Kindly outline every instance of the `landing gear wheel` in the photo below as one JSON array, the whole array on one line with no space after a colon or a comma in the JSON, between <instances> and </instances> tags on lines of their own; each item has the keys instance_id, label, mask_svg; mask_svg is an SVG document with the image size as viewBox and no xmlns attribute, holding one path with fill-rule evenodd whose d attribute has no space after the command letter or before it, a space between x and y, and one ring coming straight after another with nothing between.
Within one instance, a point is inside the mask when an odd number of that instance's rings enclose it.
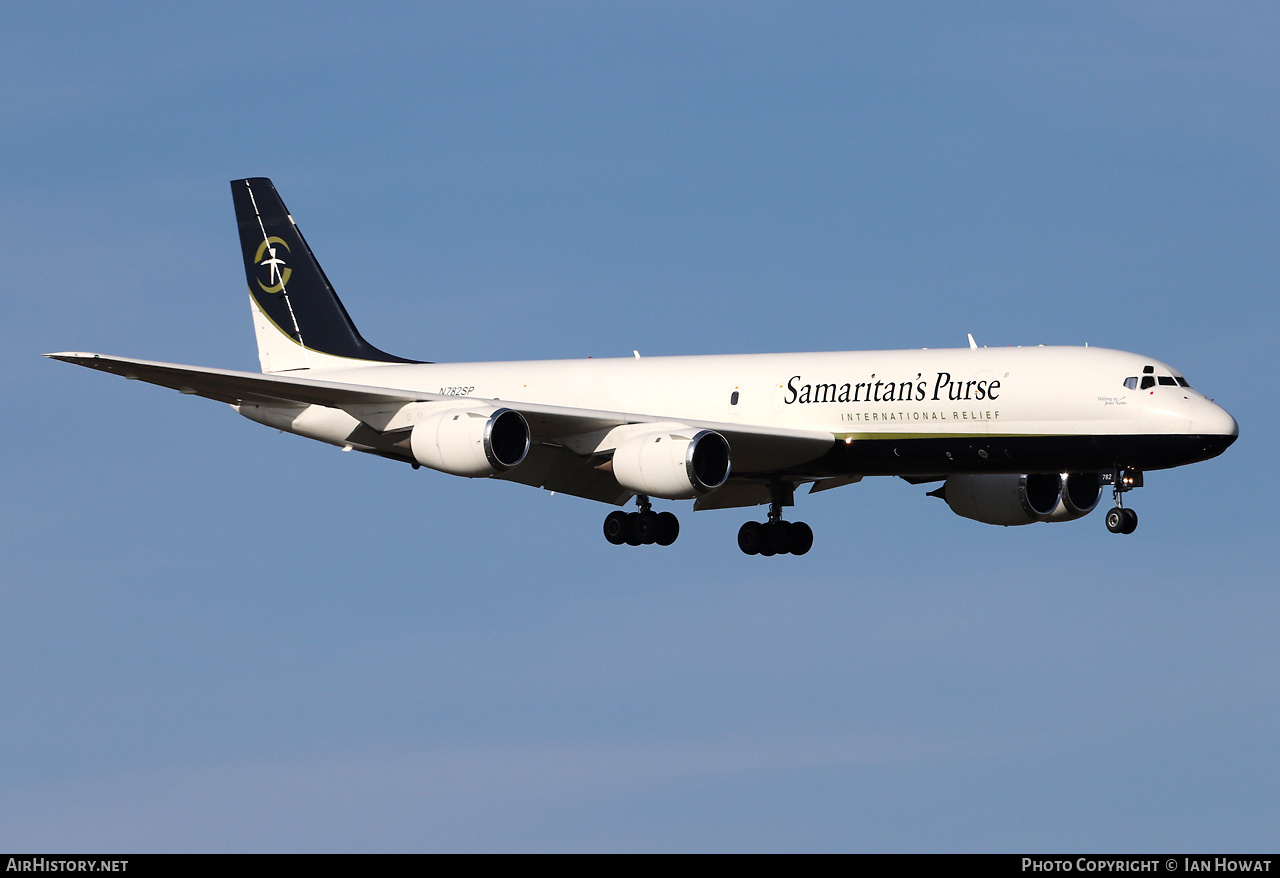
<instances>
[{"instance_id":1,"label":"landing gear wheel","mask_svg":"<svg viewBox=\"0 0 1280 878\"><path fill-rule=\"evenodd\" d=\"M606 516L603 527L605 537L612 545L621 545L626 542L629 530L628 513L621 511L615 511Z\"/></svg>"},{"instance_id":2,"label":"landing gear wheel","mask_svg":"<svg viewBox=\"0 0 1280 878\"><path fill-rule=\"evenodd\" d=\"M738 546L746 554L766 557L785 554L804 555L812 548L814 536L811 527L803 522L790 522L779 519L763 523L751 522L744 523L738 532Z\"/></svg>"},{"instance_id":3,"label":"landing gear wheel","mask_svg":"<svg viewBox=\"0 0 1280 878\"><path fill-rule=\"evenodd\" d=\"M790 537L792 529L792 523L778 519L765 525L766 532L766 542L771 550L770 554L787 554L790 550Z\"/></svg>"},{"instance_id":4,"label":"landing gear wheel","mask_svg":"<svg viewBox=\"0 0 1280 878\"><path fill-rule=\"evenodd\" d=\"M789 537L789 550L792 555L803 555L811 549L813 542L813 532L809 525L803 522L795 522L791 525Z\"/></svg>"},{"instance_id":5,"label":"landing gear wheel","mask_svg":"<svg viewBox=\"0 0 1280 878\"><path fill-rule=\"evenodd\" d=\"M636 513L634 525L636 537L640 544L649 545L656 542L658 533L658 514L648 510Z\"/></svg>"},{"instance_id":6,"label":"landing gear wheel","mask_svg":"<svg viewBox=\"0 0 1280 878\"><path fill-rule=\"evenodd\" d=\"M1108 530L1113 533L1122 533L1125 520L1124 510L1120 507L1114 507L1106 513L1105 523Z\"/></svg>"},{"instance_id":7,"label":"landing gear wheel","mask_svg":"<svg viewBox=\"0 0 1280 878\"><path fill-rule=\"evenodd\" d=\"M640 511L634 512L615 511L606 516L603 528L605 537L611 544L618 545L625 544L636 546L655 543L664 546L671 545L679 535L679 522L677 517L669 512L656 513L647 507Z\"/></svg>"},{"instance_id":8,"label":"landing gear wheel","mask_svg":"<svg viewBox=\"0 0 1280 878\"><path fill-rule=\"evenodd\" d=\"M1121 510L1124 521L1120 531L1123 534L1130 534L1135 531L1138 523L1138 517L1136 511L1130 508L1125 508Z\"/></svg>"},{"instance_id":9,"label":"landing gear wheel","mask_svg":"<svg viewBox=\"0 0 1280 878\"><path fill-rule=\"evenodd\" d=\"M665 511L656 515L656 543L661 546L668 546L675 542L679 534L679 520L673 513Z\"/></svg>"},{"instance_id":10,"label":"landing gear wheel","mask_svg":"<svg viewBox=\"0 0 1280 878\"><path fill-rule=\"evenodd\" d=\"M637 525L640 512L627 513L627 527L625 541L628 546L640 546L642 542Z\"/></svg>"},{"instance_id":11,"label":"landing gear wheel","mask_svg":"<svg viewBox=\"0 0 1280 878\"><path fill-rule=\"evenodd\" d=\"M1137 513L1133 509L1116 506L1107 512L1106 519L1106 525L1109 532L1120 534L1131 534L1136 530L1138 519Z\"/></svg>"}]
</instances>

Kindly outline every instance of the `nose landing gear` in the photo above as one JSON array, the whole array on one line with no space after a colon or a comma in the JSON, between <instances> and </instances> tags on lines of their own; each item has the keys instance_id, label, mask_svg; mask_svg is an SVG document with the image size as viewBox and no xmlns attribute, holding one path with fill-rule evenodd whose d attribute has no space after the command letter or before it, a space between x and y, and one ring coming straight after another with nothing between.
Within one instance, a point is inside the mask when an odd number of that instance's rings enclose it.
<instances>
[{"instance_id":1,"label":"nose landing gear","mask_svg":"<svg viewBox=\"0 0 1280 878\"><path fill-rule=\"evenodd\" d=\"M670 512L654 513L647 497L638 494L636 500L638 511L629 513L619 510L612 512L606 517L603 527L605 537L611 544L618 545L625 543L632 546L655 544L667 546L675 542L679 534L679 519Z\"/></svg>"},{"instance_id":2,"label":"nose landing gear","mask_svg":"<svg viewBox=\"0 0 1280 878\"><path fill-rule=\"evenodd\" d=\"M1116 469L1112 475L1113 495L1116 506L1109 510L1105 518L1106 527L1111 533L1130 534L1135 531L1138 523L1137 513L1132 509L1123 506L1123 494L1143 484L1142 473L1136 470Z\"/></svg>"}]
</instances>

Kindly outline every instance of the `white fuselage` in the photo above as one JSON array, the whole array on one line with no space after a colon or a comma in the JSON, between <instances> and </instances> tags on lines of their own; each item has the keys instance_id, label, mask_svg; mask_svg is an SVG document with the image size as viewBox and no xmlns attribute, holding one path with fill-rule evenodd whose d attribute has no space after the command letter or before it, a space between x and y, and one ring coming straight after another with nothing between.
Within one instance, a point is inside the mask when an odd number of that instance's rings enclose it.
<instances>
[{"instance_id":1,"label":"white fuselage","mask_svg":"<svg viewBox=\"0 0 1280 878\"><path fill-rule=\"evenodd\" d=\"M1012 436L1138 436L1191 434L1234 435L1237 427L1230 414L1190 387L1157 383L1149 389L1125 387L1126 379L1142 380L1145 366L1156 380L1182 377L1160 361L1130 353L1089 347L992 348L670 357L365 366L323 372L327 380L469 397L655 415L665 418L828 431L838 439L999 435Z\"/></svg>"}]
</instances>

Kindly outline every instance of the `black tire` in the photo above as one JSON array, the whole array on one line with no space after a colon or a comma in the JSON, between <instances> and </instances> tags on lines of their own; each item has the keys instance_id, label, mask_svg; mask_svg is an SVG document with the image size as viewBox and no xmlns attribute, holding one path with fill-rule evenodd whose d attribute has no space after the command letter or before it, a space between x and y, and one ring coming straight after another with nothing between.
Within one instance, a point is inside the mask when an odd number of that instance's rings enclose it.
<instances>
[{"instance_id":1,"label":"black tire","mask_svg":"<svg viewBox=\"0 0 1280 878\"><path fill-rule=\"evenodd\" d=\"M638 546L642 544L637 525L638 523L638 512L627 513L627 528L625 542L631 546Z\"/></svg>"},{"instance_id":2,"label":"black tire","mask_svg":"<svg viewBox=\"0 0 1280 878\"><path fill-rule=\"evenodd\" d=\"M634 526L640 544L649 545L656 543L658 532L658 514L647 510L636 514Z\"/></svg>"},{"instance_id":3,"label":"black tire","mask_svg":"<svg viewBox=\"0 0 1280 878\"><path fill-rule=\"evenodd\" d=\"M1124 523L1120 532L1124 534L1131 534L1136 530L1138 523L1138 517L1136 511L1130 508L1126 508L1122 510L1124 519Z\"/></svg>"},{"instance_id":4,"label":"black tire","mask_svg":"<svg viewBox=\"0 0 1280 878\"><path fill-rule=\"evenodd\" d=\"M1114 507L1106 513L1105 521L1107 529L1112 533L1120 534L1124 532L1123 528L1126 522L1125 510L1120 507Z\"/></svg>"},{"instance_id":5,"label":"black tire","mask_svg":"<svg viewBox=\"0 0 1280 878\"><path fill-rule=\"evenodd\" d=\"M672 512L664 512L657 514L657 526L656 543L661 546L668 546L675 542L679 534L679 520Z\"/></svg>"},{"instance_id":6,"label":"black tire","mask_svg":"<svg viewBox=\"0 0 1280 878\"><path fill-rule=\"evenodd\" d=\"M792 523L781 520L766 524L766 541L773 554L787 554L790 550L790 538Z\"/></svg>"},{"instance_id":7,"label":"black tire","mask_svg":"<svg viewBox=\"0 0 1280 878\"><path fill-rule=\"evenodd\" d=\"M810 550L813 544L813 532L809 525L803 522L794 522L791 527L789 537L789 552L794 555L804 555Z\"/></svg>"},{"instance_id":8,"label":"black tire","mask_svg":"<svg viewBox=\"0 0 1280 878\"><path fill-rule=\"evenodd\" d=\"M609 514L604 521L604 536L612 545L622 545L626 541L629 530L628 519L628 513L621 511L614 511Z\"/></svg>"},{"instance_id":9,"label":"black tire","mask_svg":"<svg viewBox=\"0 0 1280 878\"><path fill-rule=\"evenodd\" d=\"M738 544L741 551L748 555L754 555L759 554L762 541L761 524L752 520L743 524L738 533Z\"/></svg>"}]
</instances>

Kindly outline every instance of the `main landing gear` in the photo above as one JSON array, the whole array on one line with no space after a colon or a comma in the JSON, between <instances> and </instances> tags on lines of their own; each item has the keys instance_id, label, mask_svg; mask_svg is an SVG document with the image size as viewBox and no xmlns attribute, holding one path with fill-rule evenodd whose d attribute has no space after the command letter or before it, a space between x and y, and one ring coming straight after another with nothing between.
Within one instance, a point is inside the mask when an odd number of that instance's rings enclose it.
<instances>
[{"instance_id":1,"label":"main landing gear","mask_svg":"<svg viewBox=\"0 0 1280 878\"><path fill-rule=\"evenodd\" d=\"M775 494L766 523L750 521L743 524L738 533L738 546L746 555L772 556L778 554L804 555L813 545L813 531L805 522L790 522L782 520L782 498Z\"/></svg>"},{"instance_id":2,"label":"main landing gear","mask_svg":"<svg viewBox=\"0 0 1280 878\"><path fill-rule=\"evenodd\" d=\"M1106 527L1111 533L1130 534L1135 531L1138 523L1137 513L1132 509L1123 506L1123 495L1134 488L1142 486L1142 473L1134 470L1116 470L1113 486L1113 492L1115 507L1108 511L1105 519Z\"/></svg>"},{"instance_id":3,"label":"main landing gear","mask_svg":"<svg viewBox=\"0 0 1280 878\"><path fill-rule=\"evenodd\" d=\"M670 512L654 513L647 497L639 494L636 499L638 511L629 513L619 510L612 512L606 517L603 527L605 537L611 544L618 545L625 543L632 546L655 544L667 546L675 542L679 533L679 523L677 517Z\"/></svg>"}]
</instances>

